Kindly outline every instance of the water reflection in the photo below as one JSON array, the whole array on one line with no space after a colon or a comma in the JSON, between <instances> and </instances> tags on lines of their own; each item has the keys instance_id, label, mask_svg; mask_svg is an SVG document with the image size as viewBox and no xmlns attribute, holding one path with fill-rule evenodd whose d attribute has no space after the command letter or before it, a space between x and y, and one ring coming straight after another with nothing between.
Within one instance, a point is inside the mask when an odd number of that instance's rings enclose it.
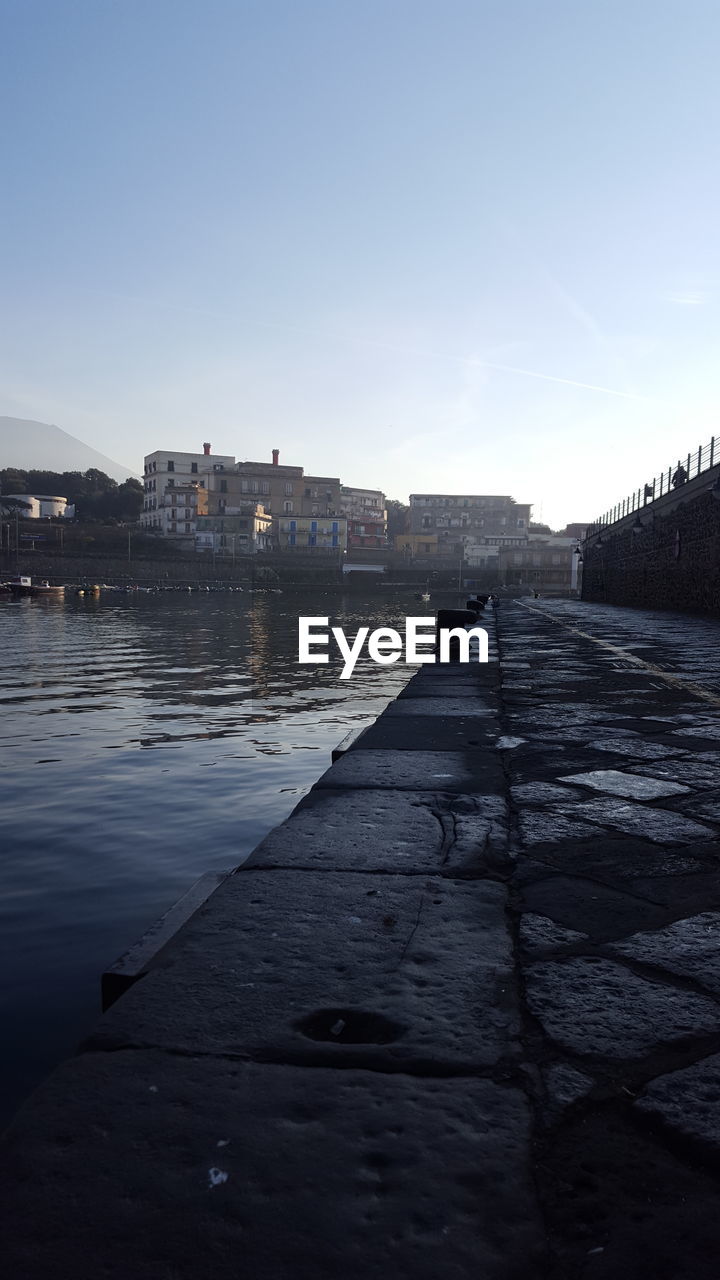
<instances>
[{"instance_id":1,"label":"water reflection","mask_svg":"<svg viewBox=\"0 0 720 1280\"><path fill-rule=\"evenodd\" d=\"M362 625L396 625L412 607L411 601L305 592L301 595L181 594L68 598L67 602L3 599L0 603L0 701L3 729L0 741L0 844L5 851L0 871L1 1009L17 1053L3 1064L3 1095L7 1108L76 1043L98 1011L98 974L204 871L237 865L268 829L283 818L329 763L330 750L351 726L372 720L409 677L405 666L381 667L361 658L350 682L340 681L341 659L314 668L297 664L297 615L327 616L351 635Z\"/></svg>"}]
</instances>

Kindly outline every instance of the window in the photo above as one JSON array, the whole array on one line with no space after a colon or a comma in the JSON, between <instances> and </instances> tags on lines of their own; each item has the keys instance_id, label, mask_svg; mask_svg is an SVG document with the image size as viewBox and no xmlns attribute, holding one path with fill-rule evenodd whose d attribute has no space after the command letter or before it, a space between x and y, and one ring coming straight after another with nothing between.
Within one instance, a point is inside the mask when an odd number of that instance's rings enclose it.
<instances>
[{"instance_id":1,"label":"window","mask_svg":"<svg viewBox=\"0 0 720 1280\"><path fill-rule=\"evenodd\" d=\"M289 545L294 546L296 545L296 534L292 532L289 536Z\"/></svg>"},{"instance_id":2,"label":"window","mask_svg":"<svg viewBox=\"0 0 720 1280\"><path fill-rule=\"evenodd\" d=\"M174 507L171 511L171 518L174 522L177 518L177 511Z\"/></svg>"},{"instance_id":3,"label":"window","mask_svg":"<svg viewBox=\"0 0 720 1280\"><path fill-rule=\"evenodd\" d=\"M220 493L227 493L227 480L223 478L220 482Z\"/></svg>"},{"instance_id":4,"label":"window","mask_svg":"<svg viewBox=\"0 0 720 1280\"><path fill-rule=\"evenodd\" d=\"M318 524L317 520L312 520L310 527L312 533L317 533L318 528Z\"/></svg>"},{"instance_id":5,"label":"window","mask_svg":"<svg viewBox=\"0 0 720 1280\"><path fill-rule=\"evenodd\" d=\"M191 462L191 473L193 474L197 474L198 472L198 466L197 462L193 462L192 464Z\"/></svg>"},{"instance_id":6,"label":"window","mask_svg":"<svg viewBox=\"0 0 720 1280\"><path fill-rule=\"evenodd\" d=\"M292 501L285 501L283 505L285 514L290 514L293 510L293 505Z\"/></svg>"},{"instance_id":7,"label":"window","mask_svg":"<svg viewBox=\"0 0 720 1280\"><path fill-rule=\"evenodd\" d=\"M174 479L168 479L167 484L168 487L170 488L174 487Z\"/></svg>"},{"instance_id":8,"label":"window","mask_svg":"<svg viewBox=\"0 0 720 1280\"><path fill-rule=\"evenodd\" d=\"M339 542L338 535L333 533L332 538L332 545L333 547L337 547Z\"/></svg>"},{"instance_id":9,"label":"window","mask_svg":"<svg viewBox=\"0 0 720 1280\"><path fill-rule=\"evenodd\" d=\"M284 486L284 492L286 496L293 497L293 486L292 482L286 482Z\"/></svg>"},{"instance_id":10,"label":"window","mask_svg":"<svg viewBox=\"0 0 720 1280\"><path fill-rule=\"evenodd\" d=\"M520 518L517 521L517 527L520 528L524 528L525 526L525 520Z\"/></svg>"},{"instance_id":11,"label":"window","mask_svg":"<svg viewBox=\"0 0 720 1280\"><path fill-rule=\"evenodd\" d=\"M317 515L319 512L319 506L317 503L313 503L312 506L312 515Z\"/></svg>"},{"instance_id":12,"label":"window","mask_svg":"<svg viewBox=\"0 0 720 1280\"><path fill-rule=\"evenodd\" d=\"M338 521L333 521L332 524L332 532L334 533L338 533L339 531L339 526Z\"/></svg>"},{"instance_id":13,"label":"window","mask_svg":"<svg viewBox=\"0 0 720 1280\"><path fill-rule=\"evenodd\" d=\"M297 524L296 520L293 520L289 522L290 531L291 530L292 532L296 532L297 528Z\"/></svg>"},{"instance_id":14,"label":"window","mask_svg":"<svg viewBox=\"0 0 720 1280\"><path fill-rule=\"evenodd\" d=\"M309 546L314 547L317 545L317 539L315 533L309 534L308 543Z\"/></svg>"},{"instance_id":15,"label":"window","mask_svg":"<svg viewBox=\"0 0 720 1280\"><path fill-rule=\"evenodd\" d=\"M191 532L191 527L190 523L185 522L185 532L186 534Z\"/></svg>"},{"instance_id":16,"label":"window","mask_svg":"<svg viewBox=\"0 0 720 1280\"><path fill-rule=\"evenodd\" d=\"M304 496L307 498L311 496L311 489L308 487L305 488ZM286 485L286 492L292 491L290 487Z\"/></svg>"},{"instance_id":17,"label":"window","mask_svg":"<svg viewBox=\"0 0 720 1280\"><path fill-rule=\"evenodd\" d=\"M168 460L167 465L167 471L170 472L174 472L174 465L175 467L174 461L170 460Z\"/></svg>"}]
</instances>

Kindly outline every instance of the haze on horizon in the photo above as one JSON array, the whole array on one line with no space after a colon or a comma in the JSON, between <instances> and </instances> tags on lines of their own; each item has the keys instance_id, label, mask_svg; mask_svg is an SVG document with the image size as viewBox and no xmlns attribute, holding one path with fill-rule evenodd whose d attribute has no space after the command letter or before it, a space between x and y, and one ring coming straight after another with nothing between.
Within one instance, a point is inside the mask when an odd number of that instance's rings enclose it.
<instances>
[{"instance_id":1,"label":"haze on horizon","mask_svg":"<svg viewBox=\"0 0 720 1280\"><path fill-rule=\"evenodd\" d=\"M3 278L0 414L54 423L137 474L150 449L198 450L209 439L215 452L262 460L277 446L284 461L405 499L411 491L510 493L554 527L594 516L715 433L720 377L717 358L720 245L717 238L720 11L710 0L609 0L597 7L572 1L368 0L357 6L329 0L131 0L108 6L89 0L6 0L1 54L3 111Z\"/></svg>"}]
</instances>

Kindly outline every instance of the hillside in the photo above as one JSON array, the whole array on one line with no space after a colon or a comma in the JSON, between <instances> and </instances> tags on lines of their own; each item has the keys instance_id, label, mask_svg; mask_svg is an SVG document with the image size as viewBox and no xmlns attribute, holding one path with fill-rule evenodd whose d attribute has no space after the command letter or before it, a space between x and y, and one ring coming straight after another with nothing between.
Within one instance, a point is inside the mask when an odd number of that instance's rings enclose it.
<instances>
[{"instance_id":1,"label":"hillside","mask_svg":"<svg viewBox=\"0 0 720 1280\"><path fill-rule=\"evenodd\" d=\"M99 469L120 483L133 476L132 472L57 426L30 420L0 416L0 468L15 467L27 470L36 469L60 471L86 471L91 468Z\"/></svg>"}]
</instances>

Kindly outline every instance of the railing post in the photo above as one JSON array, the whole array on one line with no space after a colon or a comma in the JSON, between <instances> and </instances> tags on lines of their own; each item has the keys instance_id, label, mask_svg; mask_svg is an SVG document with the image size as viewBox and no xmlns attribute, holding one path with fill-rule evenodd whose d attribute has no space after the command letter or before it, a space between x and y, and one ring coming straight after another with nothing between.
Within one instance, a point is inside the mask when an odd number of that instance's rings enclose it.
<instances>
[{"instance_id":1,"label":"railing post","mask_svg":"<svg viewBox=\"0 0 720 1280\"><path fill-rule=\"evenodd\" d=\"M698 449L698 463L697 474L699 475L702 470L701 461L702 463L702 445L700 445Z\"/></svg>"},{"instance_id":2,"label":"railing post","mask_svg":"<svg viewBox=\"0 0 720 1280\"><path fill-rule=\"evenodd\" d=\"M714 452L714 437L712 437L710 443L710 453L709 460L708 469L712 468L713 464Z\"/></svg>"},{"instance_id":3,"label":"railing post","mask_svg":"<svg viewBox=\"0 0 720 1280\"><path fill-rule=\"evenodd\" d=\"M688 454L687 461L687 473L688 479L690 478L691 462L691 454Z\"/></svg>"}]
</instances>

